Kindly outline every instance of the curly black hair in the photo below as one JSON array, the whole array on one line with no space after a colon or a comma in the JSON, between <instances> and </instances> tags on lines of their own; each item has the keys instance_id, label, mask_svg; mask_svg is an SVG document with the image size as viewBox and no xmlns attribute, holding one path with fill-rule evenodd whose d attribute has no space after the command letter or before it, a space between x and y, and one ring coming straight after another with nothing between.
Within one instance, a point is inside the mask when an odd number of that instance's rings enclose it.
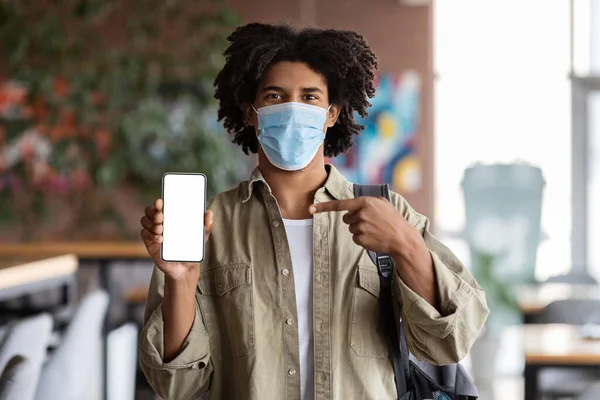
<instances>
[{"instance_id":1,"label":"curly black hair","mask_svg":"<svg viewBox=\"0 0 600 400\"><path fill-rule=\"evenodd\" d=\"M258 142L254 128L247 124L242 107L244 103L253 103L259 86L266 72L271 65L282 61L303 62L315 71L323 75L328 87L330 103L340 106L341 110L337 123L327 130L324 147L326 157L333 157L348 150L353 145L353 137L361 132L364 127L354 121L354 111L364 118L370 105L368 99L373 97L375 92L373 84L374 72L377 67L377 59L364 38L356 32L339 30L306 29L296 30L286 25L272 25L257 23L252 23L237 28L228 38L230 45L225 52L226 62L215 81L215 98L219 100L218 121L224 120L224 126L234 137L233 142L241 146L246 154L258 152Z\"/></svg>"}]
</instances>

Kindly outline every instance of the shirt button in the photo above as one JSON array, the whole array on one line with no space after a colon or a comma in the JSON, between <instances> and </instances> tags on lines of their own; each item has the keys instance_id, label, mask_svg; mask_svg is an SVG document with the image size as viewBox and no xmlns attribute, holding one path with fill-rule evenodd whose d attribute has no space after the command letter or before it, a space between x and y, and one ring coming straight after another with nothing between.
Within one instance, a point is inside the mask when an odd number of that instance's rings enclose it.
<instances>
[{"instance_id":1,"label":"shirt button","mask_svg":"<svg viewBox=\"0 0 600 400\"><path fill-rule=\"evenodd\" d=\"M279 221L273 221L272 225L276 228L279 227L280 224Z\"/></svg>"},{"instance_id":2,"label":"shirt button","mask_svg":"<svg viewBox=\"0 0 600 400\"><path fill-rule=\"evenodd\" d=\"M284 276L288 276L289 275L289 271L288 269L283 269L281 272Z\"/></svg>"},{"instance_id":3,"label":"shirt button","mask_svg":"<svg viewBox=\"0 0 600 400\"><path fill-rule=\"evenodd\" d=\"M288 373L290 376L296 374L296 370L294 369L290 369L288 372Z\"/></svg>"},{"instance_id":4,"label":"shirt button","mask_svg":"<svg viewBox=\"0 0 600 400\"><path fill-rule=\"evenodd\" d=\"M290 318L286 320L286 324L288 325L292 325L293 324L293 320Z\"/></svg>"}]
</instances>

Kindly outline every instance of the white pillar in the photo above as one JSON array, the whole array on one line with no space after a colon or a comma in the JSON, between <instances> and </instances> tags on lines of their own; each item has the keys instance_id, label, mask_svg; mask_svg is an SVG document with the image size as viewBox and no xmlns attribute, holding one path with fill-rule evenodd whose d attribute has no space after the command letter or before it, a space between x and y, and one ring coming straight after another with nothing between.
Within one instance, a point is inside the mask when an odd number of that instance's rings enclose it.
<instances>
[{"instance_id":1,"label":"white pillar","mask_svg":"<svg viewBox=\"0 0 600 400\"><path fill-rule=\"evenodd\" d=\"M595 75L600 75L600 0L591 0L590 9L590 46L589 50L590 54L590 74Z\"/></svg>"}]
</instances>

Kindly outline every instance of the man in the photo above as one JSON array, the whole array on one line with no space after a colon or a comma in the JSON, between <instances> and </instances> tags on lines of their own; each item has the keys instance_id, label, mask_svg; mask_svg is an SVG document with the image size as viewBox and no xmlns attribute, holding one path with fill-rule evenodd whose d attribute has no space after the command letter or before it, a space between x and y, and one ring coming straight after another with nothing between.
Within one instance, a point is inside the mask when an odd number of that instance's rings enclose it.
<instances>
[{"instance_id":1,"label":"man","mask_svg":"<svg viewBox=\"0 0 600 400\"><path fill-rule=\"evenodd\" d=\"M400 317L404 318L410 350L417 358L439 364L455 363L464 358L489 314L482 290L456 257L428 232L429 220L414 211L400 195L393 192L391 204L380 198L354 198L352 187L333 166L325 165L325 159L346 151L362 128L352 119L355 112L365 116L372 96L376 58L361 35L346 31L309 29L297 32L286 26L251 24L239 28L230 36L226 64L215 81L216 97L220 101L219 118L245 152L258 153L259 165L249 178L236 188L215 197L205 215L207 229L206 256L201 265L166 263L160 259L162 200L147 208L142 221L142 237L156 266L151 283L140 347L142 369L155 391L165 399L191 399L210 390L210 399L395 399L394 375L385 335L379 329L379 277L365 249L391 254L395 263L395 301L402 302Z\"/></svg>"}]
</instances>

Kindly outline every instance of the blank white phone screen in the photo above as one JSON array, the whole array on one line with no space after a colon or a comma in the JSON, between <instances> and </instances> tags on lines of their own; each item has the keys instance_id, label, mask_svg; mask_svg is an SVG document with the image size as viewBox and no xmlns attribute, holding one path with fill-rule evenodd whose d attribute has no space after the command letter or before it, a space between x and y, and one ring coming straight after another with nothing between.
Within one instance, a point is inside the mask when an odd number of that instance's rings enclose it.
<instances>
[{"instance_id":1,"label":"blank white phone screen","mask_svg":"<svg viewBox=\"0 0 600 400\"><path fill-rule=\"evenodd\" d=\"M178 262L197 262L202 261L204 254L204 222L206 177L201 174L184 174L168 173L163 176L163 210L164 214L163 227L163 241L161 249L163 260Z\"/></svg>"}]
</instances>

